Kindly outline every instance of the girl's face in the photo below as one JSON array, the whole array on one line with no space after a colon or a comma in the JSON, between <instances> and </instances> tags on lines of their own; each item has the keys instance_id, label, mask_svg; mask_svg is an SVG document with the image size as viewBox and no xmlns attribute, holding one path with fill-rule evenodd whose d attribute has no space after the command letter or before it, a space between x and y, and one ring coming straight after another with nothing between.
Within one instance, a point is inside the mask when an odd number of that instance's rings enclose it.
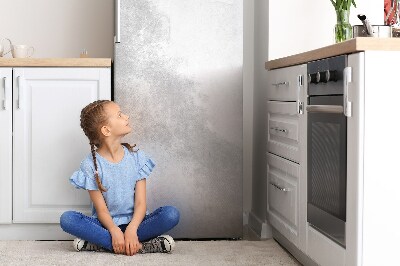
<instances>
[{"instance_id":1,"label":"girl's face","mask_svg":"<svg viewBox=\"0 0 400 266\"><path fill-rule=\"evenodd\" d=\"M120 137L124 136L132 131L132 130L129 124L129 116L121 112L119 105L113 102L108 102L104 107L105 112L108 119L107 120L107 124L105 125L101 128L102 133L106 136L113 136Z\"/></svg>"}]
</instances>

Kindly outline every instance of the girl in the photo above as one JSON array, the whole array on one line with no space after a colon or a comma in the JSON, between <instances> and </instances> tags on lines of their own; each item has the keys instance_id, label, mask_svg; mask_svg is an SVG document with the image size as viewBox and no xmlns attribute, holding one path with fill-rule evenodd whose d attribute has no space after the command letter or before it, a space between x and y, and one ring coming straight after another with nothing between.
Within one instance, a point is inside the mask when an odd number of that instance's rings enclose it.
<instances>
[{"instance_id":1,"label":"girl","mask_svg":"<svg viewBox=\"0 0 400 266\"><path fill-rule=\"evenodd\" d=\"M76 187L88 190L92 204L92 216L88 217L81 213L70 211L63 213L60 219L61 228L66 232L78 237L73 243L75 250L79 251L86 250L94 251L104 249L119 254L133 255L137 253L164 252L171 252L174 247L174 240L169 235L161 235L175 226L179 220L179 212L175 207L167 206L159 208L150 214L146 214L146 179L152 171L155 165L153 161L141 151L133 151L133 147L126 143L121 143L121 138L131 132L129 121L129 116L122 113L119 106L114 102L106 100L101 100L91 103L81 110L81 126L91 145L91 153L82 162L79 170L74 173L70 179L71 184Z\"/></svg>"}]
</instances>

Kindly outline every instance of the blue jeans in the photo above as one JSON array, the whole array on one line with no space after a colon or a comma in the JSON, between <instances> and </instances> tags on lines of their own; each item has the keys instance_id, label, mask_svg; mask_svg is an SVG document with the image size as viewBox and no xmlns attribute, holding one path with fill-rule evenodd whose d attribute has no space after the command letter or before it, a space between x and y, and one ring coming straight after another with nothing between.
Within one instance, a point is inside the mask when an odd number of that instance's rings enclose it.
<instances>
[{"instance_id":1,"label":"blue jeans","mask_svg":"<svg viewBox=\"0 0 400 266\"><path fill-rule=\"evenodd\" d=\"M112 238L110 233L100 222L97 218L90 217L75 211L67 211L62 214L60 218L60 225L63 230L68 233L89 242L100 246L108 250L113 251L112 244ZM178 224L180 215L178 210L172 206L165 206L159 208L150 214L145 216L138 228L137 233L140 242L146 241L156 237L170 230ZM119 226L123 233L124 232L128 224L124 224Z\"/></svg>"}]
</instances>

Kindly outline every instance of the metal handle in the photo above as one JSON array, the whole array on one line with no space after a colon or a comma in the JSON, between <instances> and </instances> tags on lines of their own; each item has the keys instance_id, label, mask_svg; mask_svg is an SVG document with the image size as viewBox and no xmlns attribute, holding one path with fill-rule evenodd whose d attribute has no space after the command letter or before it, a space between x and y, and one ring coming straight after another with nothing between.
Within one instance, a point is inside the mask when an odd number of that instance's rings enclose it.
<instances>
[{"instance_id":1,"label":"metal handle","mask_svg":"<svg viewBox=\"0 0 400 266\"><path fill-rule=\"evenodd\" d=\"M349 83L352 82L352 71L351 67L346 67L343 71L344 92L343 99L344 102L343 103L344 113L346 117L351 117L352 115L352 103L348 101L348 97Z\"/></svg>"},{"instance_id":2,"label":"metal handle","mask_svg":"<svg viewBox=\"0 0 400 266\"><path fill-rule=\"evenodd\" d=\"M271 127L270 129L281 132L286 133L288 133L288 130L287 129L283 129L276 127Z\"/></svg>"},{"instance_id":3,"label":"metal handle","mask_svg":"<svg viewBox=\"0 0 400 266\"><path fill-rule=\"evenodd\" d=\"M22 92L23 88L22 83L22 77L20 76L17 77L18 91L18 97L17 108L20 109L21 109L23 104L22 99Z\"/></svg>"},{"instance_id":4,"label":"metal handle","mask_svg":"<svg viewBox=\"0 0 400 266\"><path fill-rule=\"evenodd\" d=\"M7 110L7 93L6 95L7 89L6 91L7 78L5 77L3 77L3 83L4 93L3 106L3 110Z\"/></svg>"},{"instance_id":5,"label":"metal handle","mask_svg":"<svg viewBox=\"0 0 400 266\"><path fill-rule=\"evenodd\" d=\"M287 81L284 82L274 83L271 85L278 87L282 85L284 85L289 86L289 82L285 82Z\"/></svg>"},{"instance_id":6,"label":"metal handle","mask_svg":"<svg viewBox=\"0 0 400 266\"><path fill-rule=\"evenodd\" d=\"M276 184L271 181L270 180L270 184L281 191L286 192L290 191L290 189L289 188L285 188L280 186Z\"/></svg>"},{"instance_id":7,"label":"metal handle","mask_svg":"<svg viewBox=\"0 0 400 266\"><path fill-rule=\"evenodd\" d=\"M344 112L344 108L342 106L338 105L310 105L306 107L306 110L310 113L342 113Z\"/></svg>"},{"instance_id":8,"label":"metal handle","mask_svg":"<svg viewBox=\"0 0 400 266\"><path fill-rule=\"evenodd\" d=\"M115 0L115 31L114 42L116 43L120 43L120 0Z\"/></svg>"}]
</instances>

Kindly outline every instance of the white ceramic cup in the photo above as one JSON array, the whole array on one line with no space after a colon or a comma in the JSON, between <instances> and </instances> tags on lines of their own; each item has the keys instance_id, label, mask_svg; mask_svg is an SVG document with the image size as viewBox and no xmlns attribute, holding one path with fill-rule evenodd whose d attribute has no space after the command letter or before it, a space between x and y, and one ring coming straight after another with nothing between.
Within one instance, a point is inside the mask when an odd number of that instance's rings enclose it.
<instances>
[{"instance_id":1,"label":"white ceramic cup","mask_svg":"<svg viewBox=\"0 0 400 266\"><path fill-rule=\"evenodd\" d=\"M0 57L4 56L5 55L10 52L11 48L11 44L12 45L10 40L7 38L3 38L2 40L1 38L0 45ZM3 44L4 41L8 41L9 43L10 50L9 50L6 52L4 52L4 48L5 46Z\"/></svg>"},{"instance_id":2,"label":"white ceramic cup","mask_svg":"<svg viewBox=\"0 0 400 266\"><path fill-rule=\"evenodd\" d=\"M26 45L11 45L11 49L12 55L14 58L27 58L32 56L34 52L34 48L30 46Z\"/></svg>"}]
</instances>

